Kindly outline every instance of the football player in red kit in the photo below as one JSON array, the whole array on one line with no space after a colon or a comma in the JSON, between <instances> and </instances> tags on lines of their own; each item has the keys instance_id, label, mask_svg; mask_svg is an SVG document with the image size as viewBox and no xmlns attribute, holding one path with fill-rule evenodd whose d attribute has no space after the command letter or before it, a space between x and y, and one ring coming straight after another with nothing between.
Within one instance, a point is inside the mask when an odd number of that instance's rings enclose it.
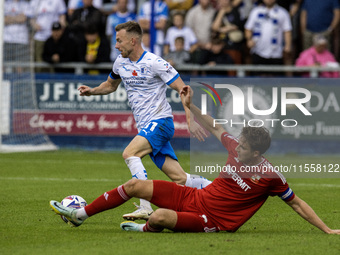
<instances>
[{"instance_id":1,"label":"football player in red kit","mask_svg":"<svg viewBox=\"0 0 340 255\"><path fill-rule=\"evenodd\" d=\"M85 219L105 210L112 209L124 203L132 197L142 198L147 200L159 207L144 225L132 221L122 222L121 227L125 231L159 232L166 228L174 231L187 232L208 232L227 231L234 232L246 222L264 203L269 196L278 196L303 218L324 232L330 234L340 234L340 230L330 229L317 215L309 205L294 194L282 174L274 170L272 166L262 155L270 147L271 139L267 130L262 127L244 127L238 140L225 131L222 126L213 126L213 119L207 115L201 115L200 109L190 103L191 99L191 87L184 87L181 92L185 99L186 104L199 122L222 143L229 153L226 165L216 179L209 185L201 190L176 184L172 182L155 180L143 180L131 179L126 183L110 191L106 192L84 208L78 209L65 207L55 200L50 201L50 205L55 212L65 216L73 226L80 226Z\"/></svg>"}]
</instances>

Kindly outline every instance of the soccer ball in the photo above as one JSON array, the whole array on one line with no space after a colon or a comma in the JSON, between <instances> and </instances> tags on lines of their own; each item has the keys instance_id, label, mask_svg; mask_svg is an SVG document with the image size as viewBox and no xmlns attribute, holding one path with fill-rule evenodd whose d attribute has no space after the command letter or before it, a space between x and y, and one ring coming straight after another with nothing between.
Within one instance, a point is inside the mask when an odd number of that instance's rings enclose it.
<instances>
[{"instance_id":1,"label":"soccer ball","mask_svg":"<svg viewBox=\"0 0 340 255\"><path fill-rule=\"evenodd\" d=\"M82 196L75 195L71 195L66 197L61 201L62 206L69 207L79 209L86 206L87 204L87 203L84 198L80 197ZM66 217L61 215L62 220L66 223L68 223L68 221Z\"/></svg>"}]
</instances>

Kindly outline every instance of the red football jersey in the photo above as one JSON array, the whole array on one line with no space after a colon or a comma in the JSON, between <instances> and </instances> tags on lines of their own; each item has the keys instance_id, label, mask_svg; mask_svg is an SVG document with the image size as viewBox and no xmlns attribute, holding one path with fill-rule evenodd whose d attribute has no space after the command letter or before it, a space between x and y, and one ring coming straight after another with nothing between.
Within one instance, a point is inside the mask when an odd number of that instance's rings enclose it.
<instances>
[{"instance_id":1,"label":"red football jersey","mask_svg":"<svg viewBox=\"0 0 340 255\"><path fill-rule=\"evenodd\" d=\"M273 171L272 166L268 160L263 157L262 162L255 167L252 172L243 163L238 161L238 156L235 149L238 145L238 140L234 137L225 132L221 138L222 143L229 153L225 170L220 173L219 177L214 180L210 185L205 188L195 192L196 196L197 205L204 214L222 231L235 231L241 226L262 206L268 197L277 195L286 201L292 200L295 196L293 192L289 187L285 179L281 173ZM270 172L268 169L272 169Z\"/></svg>"}]
</instances>

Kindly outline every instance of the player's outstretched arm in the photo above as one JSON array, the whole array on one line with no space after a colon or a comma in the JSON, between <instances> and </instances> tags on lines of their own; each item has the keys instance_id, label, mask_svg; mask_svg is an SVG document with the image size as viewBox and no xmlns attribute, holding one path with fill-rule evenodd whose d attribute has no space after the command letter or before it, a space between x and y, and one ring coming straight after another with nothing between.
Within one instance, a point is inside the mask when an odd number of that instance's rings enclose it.
<instances>
[{"instance_id":1,"label":"player's outstretched arm","mask_svg":"<svg viewBox=\"0 0 340 255\"><path fill-rule=\"evenodd\" d=\"M318 216L314 211L306 202L299 198L299 197L295 196L291 201L286 202L289 206L303 218L311 224L315 226L324 232L328 234L336 234L340 235L340 229L330 229Z\"/></svg>"},{"instance_id":2,"label":"player's outstretched arm","mask_svg":"<svg viewBox=\"0 0 340 255\"><path fill-rule=\"evenodd\" d=\"M186 114L186 117L187 121L189 127L190 125L190 110L187 106L184 101L184 99L181 93L184 87L189 87L189 86L184 84L183 80L179 77L169 85L170 87L178 92L181 98L182 103Z\"/></svg>"},{"instance_id":3,"label":"player's outstretched arm","mask_svg":"<svg viewBox=\"0 0 340 255\"><path fill-rule=\"evenodd\" d=\"M81 85L78 89L78 92L79 90L81 96L101 95L104 95L109 94L117 90L118 87L121 81L121 79L113 79L108 76L107 80L103 82L97 87L91 88L85 85Z\"/></svg>"},{"instance_id":4,"label":"player's outstretched arm","mask_svg":"<svg viewBox=\"0 0 340 255\"><path fill-rule=\"evenodd\" d=\"M193 93L192 89L188 86L183 88L180 93L183 98L185 106L189 108L192 113L196 118L201 125L212 134L219 140L221 140L221 137L222 133L226 132L224 128L220 125L216 124L215 126L214 121L214 120L211 116L207 115L202 115L200 109L192 103L192 97Z\"/></svg>"},{"instance_id":5,"label":"player's outstretched arm","mask_svg":"<svg viewBox=\"0 0 340 255\"><path fill-rule=\"evenodd\" d=\"M190 113L190 109L186 103L185 102L185 98L183 94L182 96L181 90L182 92L184 88L190 88L190 86L184 84L183 80L179 77L174 82L170 84L170 87L178 92L181 98L182 103L185 111L187 121L190 133L200 141L204 141L204 138L207 137L203 128L194 121L193 118Z\"/></svg>"}]
</instances>

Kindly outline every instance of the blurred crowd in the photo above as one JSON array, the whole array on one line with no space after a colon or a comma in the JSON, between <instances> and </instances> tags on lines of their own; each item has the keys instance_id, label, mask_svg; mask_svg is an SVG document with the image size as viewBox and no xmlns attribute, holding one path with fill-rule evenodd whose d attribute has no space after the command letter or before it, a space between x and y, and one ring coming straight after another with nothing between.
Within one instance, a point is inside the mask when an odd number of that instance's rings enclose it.
<instances>
[{"instance_id":1,"label":"blurred crowd","mask_svg":"<svg viewBox=\"0 0 340 255\"><path fill-rule=\"evenodd\" d=\"M155 31L154 53L164 58L174 66L189 63L205 65L234 64L276 65L319 66L337 66L340 59L340 0L189 0L155 0L154 12L155 16L152 27ZM25 61L29 54L21 54L31 46L34 46L34 60L38 62L59 63L74 62L97 63L114 61L120 52L115 47L115 25L135 19L143 29L143 47L150 51L150 34L151 0L5 0L4 61ZM321 77L340 77L338 72L323 72ZM235 72L220 72L214 73L234 76ZM99 70L86 70L91 74L97 74ZM64 68L56 71L65 72ZM260 73L264 76L270 74Z\"/></svg>"}]
</instances>

